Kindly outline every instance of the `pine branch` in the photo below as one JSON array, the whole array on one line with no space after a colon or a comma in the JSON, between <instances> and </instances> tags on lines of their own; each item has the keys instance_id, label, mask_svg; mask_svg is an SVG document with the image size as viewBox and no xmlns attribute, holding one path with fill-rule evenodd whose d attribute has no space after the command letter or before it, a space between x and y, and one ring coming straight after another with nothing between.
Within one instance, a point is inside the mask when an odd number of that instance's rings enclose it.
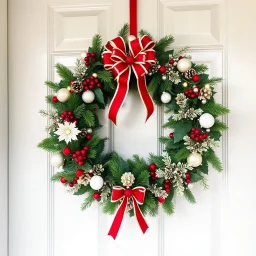
<instances>
[{"instance_id":1,"label":"pine branch","mask_svg":"<svg viewBox=\"0 0 256 256\"><path fill-rule=\"evenodd\" d=\"M155 74L150 82L148 86L148 90L151 95L153 95L158 88L162 81L162 77L161 74Z\"/></svg>"},{"instance_id":2,"label":"pine branch","mask_svg":"<svg viewBox=\"0 0 256 256\"><path fill-rule=\"evenodd\" d=\"M94 201L95 201L93 197L94 191L92 190L88 192L87 195L87 196L84 201L81 207L82 210L85 210L91 206Z\"/></svg>"},{"instance_id":3,"label":"pine branch","mask_svg":"<svg viewBox=\"0 0 256 256\"><path fill-rule=\"evenodd\" d=\"M177 162L179 162L183 160L187 159L188 155L189 157L190 151L186 148L185 147L181 149L175 154L175 158Z\"/></svg>"},{"instance_id":4,"label":"pine branch","mask_svg":"<svg viewBox=\"0 0 256 256\"><path fill-rule=\"evenodd\" d=\"M143 170L138 176L137 178L136 176L135 185L138 186L148 186L149 182L149 172L145 170Z\"/></svg>"},{"instance_id":5,"label":"pine branch","mask_svg":"<svg viewBox=\"0 0 256 256\"><path fill-rule=\"evenodd\" d=\"M151 38L153 42L154 41L155 41L153 37L147 30L141 29L139 32L140 37L147 36Z\"/></svg>"},{"instance_id":6,"label":"pine branch","mask_svg":"<svg viewBox=\"0 0 256 256\"><path fill-rule=\"evenodd\" d=\"M98 78L104 82L105 83L111 83L113 79L112 75L109 71L105 70L101 70L97 72Z\"/></svg>"},{"instance_id":7,"label":"pine branch","mask_svg":"<svg viewBox=\"0 0 256 256\"><path fill-rule=\"evenodd\" d=\"M168 36L166 36L161 39L157 42L155 47L155 51L164 52L166 48L170 46L174 41L174 37L170 35Z\"/></svg>"},{"instance_id":8,"label":"pine branch","mask_svg":"<svg viewBox=\"0 0 256 256\"><path fill-rule=\"evenodd\" d=\"M208 162L212 165L213 168L220 172L224 170L223 169L221 161L214 151L215 150L209 149L205 154Z\"/></svg>"},{"instance_id":9,"label":"pine branch","mask_svg":"<svg viewBox=\"0 0 256 256\"><path fill-rule=\"evenodd\" d=\"M118 33L118 36L122 37L126 42L129 34L129 24L127 23L125 24L124 25Z\"/></svg>"},{"instance_id":10,"label":"pine branch","mask_svg":"<svg viewBox=\"0 0 256 256\"><path fill-rule=\"evenodd\" d=\"M89 110L86 110L83 114L84 121L86 124L87 125L90 127L93 127L95 124L95 117L93 112Z\"/></svg>"},{"instance_id":11,"label":"pine branch","mask_svg":"<svg viewBox=\"0 0 256 256\"><path fill-rule=\"evenodd\" d=\"M174 213L174 206L171 200L172 200L172 197L168 196L163 204L162 204L164 212L168 215L170 216L171 215Z\"/></svg>"},{"instance_id":12,"label":"pine branch","mask_svg":"<svg viewBox=\"0 0 256 256\"><path fill-rule=\"evenodd\" d=\"M58 86L59 85L51 81L46 81L45 84L46 85L55 92L56 92L61 88Z\"/></svg>"},{"instance_id":13,"label":"pine branch","mask_svg":"<svg viewBox=\"0 0 256 256\"><path fill-rule=\"evenodd\" d=\"M85 104L83 104L79 105L74 111L74 114L76 118L81 118L82 117L84 112L85 112L86 108L85 110Z\"/></svg>"},{"instance_id":14,"label":"pine branch","mask_svg":"<svg viewBox=\"0 0 256 256\"><path fill-rule=\"evenodd\" d=\"M90 139L87 143L87 146L90 148L88 149L93 148L94 148L98 145L101 140L98 136L97 137L96 135L92 137L91 140Z\"/></svg>"},{"instance_id":15,"label":"pine branch","mask_svg":"<svg viewBox=\"0 0 256 256\"><path fill-rule=\"evenodd\" d=\"M56 70L58 74L61 78L67 82L69 82L75 79L74 78L74 77L72 72L65 66L59 63L57 64L56 65Z\"/></svg>"},{"instance_id":16,"label":"pine branch","mask_svg":"<svg viewBox=\"0 0 256 256\"><path fill-rule=\"evenodd\" d=\"M48 104L54 109L58 112L61 113L66 110L66 107L63 103L59 102L56 103L52 102L52 95L49 95L45 97L47 104Z\"/></svg>"},{"instance_id":17,"label":"pine branch","mask_svg":"<svg viewBox=\"0 0 256 256\"><path fill-rule=\"evenodd\" d=\"M173 55L173 59L174 57L175 59L179 57L180 56L184 55L189 50L189 46L185 46L180 48L179 49L174 51Z\"/></svg>"},{"instance_id":18,"label":"pine branch","mask_svg":"<svg viewBox=\"0 0 256 256\"><path fill-rule=\"evenodd\" d=\"M196 72L198 74L202 74L208 71L208 66L204 64L198 64L193 67L193 68Z\"/></svg>"},{"instance_id":19,"label":"pine branch","mask_svg":"<svg viewBox=\"0 0 256 256\"><path fill-rule=\"evenodd\" d=\"M51 181L60 181L60 178L63 177L69 182L71 182L73 179L75 175L75 172L59 172L55 173L51 178Z\"/></svg>"},{"instance_id":20,"label":"pine branch","mask_svg":"<svg viewBox=\"0 0 256 256\"><path fill-rule=\"evenodd\" d=\"M92 51L96 54L96 58L99 59L101 55L102 43L102 39L101 35L97 34L93 37L92 42L92 48L91 46Z\"/></svg>"},{"instance_id":21,"label":"pine branch","mask_svg":"<svg viewBox=\"0 0 256 256\"><path fill-rule=\"evenodd\" d=\"M37 147L45 150L49 152L60 152L64 147L63 143L59 142L57 137L51 137L47 138L40 142L37 146Z\"/></svg>"},{"instance_id":22,"label":"pine branch","mask_svg":"<svg viewBox=\"0 0 256 256\"><path fill-rule=\"evenodd\" d=\"M159 137L159 139L158 139L160 143L167 144L170 140L170 138L166 137Z\"/></svg>"},{"instance_id":23,"label":"pine branch","mask_svg":"<svg viewBox=\"0 0 256 256\"><path fill-rule=\"evenodd\" d=\"M155 163L158 169L159 168L163 168L165 167L164 163L162 159L163 159L162 156L157 156L151 153L149 155L149 160L151 163Z\"/></svg>"},{"instance_id":24,"label":"pine branch","mask_svg":"<svg viewBox=\"0 0 256 256\"><path fill-rule=\"evenodd\" d=\"M218 83L220 83L224 80L222 78L214 77L212 78L207 80L206 83L211 84L209 85L214 85Z\"/></svg>"},{"instance_id":25,"label":"pine branch","mask_svg":"<svg viewBox=\"0 0 256 256\"><path fill-rule=\"evenodd\" d=\"M216 119L213 127L211 127L211 132L216 131L220 131L220 132L228 130L228 126L224 123L220 121L217 119Z\"/></svg>"},{"instance_id":26,"label":"pine branch","mask_svg":"<svg viewBox=\"0 0 256 256\"><path fill-rule=\"evenodd\" d=\"M116 202L114 203L108 200L107 200L104 205L103 210L103 212L107 214L112 215L116 212L117 208L118 208L119 202Z\"/></svg>"},{"instance_id":27,"label":"pine branch","mask_svg":"<svg viewBox=\"0 0 256 256\"><path fill-rule=\"evenodd\" d=\"M187 189L184 190L184 195L187 200L192 204L195 204L196 203L196 199L195 198L191 191L187 188Z\"/></svg>"},{"instance_id":28,"label":"pine branch","mask_svg":"<svg viewBox=\"0 0 256 256\"><path fill-rule=\"evenodd\" d=\"M123 171L122 170L116 161L112 160L108 162L108 165L113 177L114 182L118 185L122 185L121 180L121 176L123 175Z\"/></svg>"},{"instance_id":29,"label":"pine branch","mask_svg":"<svg viewBox=\"0 0 256 256\"><path fill-rule=\"evenodd\" d=\"M78 190L78 191L73 194L74 195L79 196L84 194L90 191L91 190L90 186L86 186L82 185Z\"/></svg>"},{"instance_id":30,"label":"pine branch","mask_svg":"<svg viewBox=\"0 0 256 256\"><path fill-rule=\"evenodd\" d=\"M206 103L208 104L202 105L201 110L202 108L203 112L208 113L214 116L219 116L227 114L230 112L228 108L225 107L220 104L210 102Z\"/></svg>"},{"instance_id":31,"label":"pine branch","mask_svg":"<svg viewBox=\"0 0 256 256\"><path fill-rule=\"evenodd\" d=\"M177 123L178 122L171 119L169 121L165 123L162 127L165 128L174 128Z\"/></svg>"},{"instance_id":32,"label":"pine branch","mask_svg":"<svg viewBox=\"0 0 256 256\"><path fill-rule=\"evenodd\" d=\"M94 149L90 149L87 156L88 158L95 159L97 155L97 151Z\"/></svg>"}]
</instances>

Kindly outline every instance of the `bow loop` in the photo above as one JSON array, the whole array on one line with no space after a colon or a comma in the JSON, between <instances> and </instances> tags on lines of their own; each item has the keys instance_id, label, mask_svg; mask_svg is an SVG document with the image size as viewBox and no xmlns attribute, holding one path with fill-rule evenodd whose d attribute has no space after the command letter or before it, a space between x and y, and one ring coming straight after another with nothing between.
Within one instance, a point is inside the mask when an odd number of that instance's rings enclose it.
<instances>
[{"instance_id":1,"label":"bow loop","mask_svg":"<svg viewBox=\"0 0 256 256\"><path fill-rule=\"evenodd\" d=\"M146 190L144 187L135 187L133 190L133 197L136 201L138 204L142 205L144 202Z\"/></svg>"}]
</instances>

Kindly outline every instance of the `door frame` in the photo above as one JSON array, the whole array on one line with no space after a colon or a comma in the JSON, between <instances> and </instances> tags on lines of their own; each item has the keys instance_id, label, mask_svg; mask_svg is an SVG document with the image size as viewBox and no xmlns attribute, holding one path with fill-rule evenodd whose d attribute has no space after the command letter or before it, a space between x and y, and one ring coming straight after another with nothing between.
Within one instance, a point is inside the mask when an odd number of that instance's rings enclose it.
<instances>
[{"instance_id":1,"label":"door frame","mask_svg":"<svg viewBox=\"0 0 256 256\"><path fill-rule=\"evenodd\" d=\"M1 0L0 3L0 65L1 69L0 84L1 91L0 96L1 122L0 131L0 173L1 177L0 182L0 204L1 202L0 211L0 255L7 256L8 254L8 67L8 49L7 44L8 38L7 25L8 11L7 4L7 0Z\"/></svg>"}]
</instances>

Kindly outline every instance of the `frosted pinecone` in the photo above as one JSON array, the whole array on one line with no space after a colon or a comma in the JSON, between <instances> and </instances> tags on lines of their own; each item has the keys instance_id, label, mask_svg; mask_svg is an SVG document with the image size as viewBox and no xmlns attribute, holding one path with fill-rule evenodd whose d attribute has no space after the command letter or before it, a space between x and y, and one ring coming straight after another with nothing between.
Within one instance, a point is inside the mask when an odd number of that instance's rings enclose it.
<instances>
[{"instance_id":1,"label":"frosted pinecone","mask_svg":"<svg viewBox=\"0 0 256 256\"><path fill-rule=\"evenodd\" d=\"M190 69L184 73L185 78L188 80L192 79L195 74L196 76L196 71L194 69Z\"/></svg>"},{"instance_id":2,"label":"frosted pinecone","mask_svg":"<svg viewBox=\"0 0 256 256\"><path fill-rule=\"evenodd\" d=\"M134 175L130 172L127 172L123 174L121 178L121 183L122 181L123 186L127 187L131 187L133 184L135 180L135 179Z\"/></svg>"}]
</instances>

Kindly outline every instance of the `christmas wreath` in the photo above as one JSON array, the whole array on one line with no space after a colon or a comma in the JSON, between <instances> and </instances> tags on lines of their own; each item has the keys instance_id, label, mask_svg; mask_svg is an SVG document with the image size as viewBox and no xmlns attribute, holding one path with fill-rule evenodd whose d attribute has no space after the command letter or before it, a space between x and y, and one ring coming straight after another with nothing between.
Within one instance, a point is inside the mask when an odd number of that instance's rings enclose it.
<instances>
[{"instance_id":1,"label":"christmas wreath","mask_svg":"<svg viewBox=\"0 0 256 256\"><path fill-rule=\"evenodd\" d=\"M94 201L102 205L104 213L112 214L116 213L109 235L116 238L124 213L129 212L130 216L135 216L144 234L148 227L143 215L157 216L160 204L168 215L173 213L173 199L175 194L186 197L191 204L196 202L191 190L193 183L198 182L205 185L209 164L218 171L222 171L221 162L214 151L214 147L218 146L221 134L228 127L217 118L229 112L227 108L215 102L214 97L214 85L222 81L222 78L209 78L206 65L192 63L190 56L186 54L187 47L175 51L168 48L175 39L171 36L167 36L155 42L152 36L145 30L140 31L140 37L129 36L129 26L125 25L120 31L118 37L110 41L103 47L101 35L97 35L93 38L91 47L76 62L74 73L60 63L56 65L57 72L62 79L58 84L47 80L46 85L53 90L53 95L46 96L46 101L51 107L49 111L39 111L51 121L47 129L50 135L37 146L51 153L51 164L60 170L52 176L52 181L59 181L69 188L69 191L75 195L85 195L82 209L87 209ZM168 120L163 127L175 130L166 137L160 137L159 141L166 146L161 156L150 154L147 161L136 155L126 161L116 152L103 154L106 138L101 138L97 135L97 131L101 126L97 114L97 109L105 109L110 101L109 112L109 117L116 125L118 112L121 108L130 87L137 88L147 111L147 120L154 111L154 104L165 106Z\"/></svg>"}]
</instances>

